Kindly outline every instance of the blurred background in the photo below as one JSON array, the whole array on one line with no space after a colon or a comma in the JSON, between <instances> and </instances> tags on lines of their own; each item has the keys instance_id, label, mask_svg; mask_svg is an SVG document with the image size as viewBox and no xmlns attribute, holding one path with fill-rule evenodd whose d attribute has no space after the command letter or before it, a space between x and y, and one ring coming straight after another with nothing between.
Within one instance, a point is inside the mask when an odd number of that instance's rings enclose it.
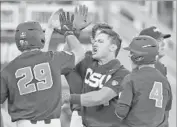
<instances>
[{"instance_id":1,"label":"blurred background","mask_svg":"<svg viewBox=\"0 0 177 127\"><path fill-rule=\"evenodd\" d=\"M133 37L139 34L142 29L153 25L158 27L163 33L169 33L173 36L170 39L166 40L166 45L165 49L166 55L163 59L164 64L167 66L168 72L168 77L172 87L174 97L172 110L170 113L170 127L176 127L176 1L147 1L143 0L123 1L71 1L49 0L25 0L27 1L13 0L9 1L5 0L1 0L1 63L1 67L3 67L21 53L16 49L14 38L15 30L18 24L25 21L32 20L39 21L45 32L46 25L51 14L59 8L63 8L65 11L74 12L74 6L81 4L85 4L89 9L89 16L92 20L92 24L81 34L80 40L83 45L86 49L91 49L90 41L89 38L91 34L91 30L94 24L100 22L106 22L113 26L114 30L123 38L123 47L128 45ZM63 47L64 41L63 37L58 34L53 33L51 41L49 48L51 50L59 50ZM118 59L128 68L130 68L130 63L127 56L127 52L121 50ZM14 127L16 126L9 123L7 123L7 127ZM6 121L8 116L4 113L3 115ZM2 112L5 112L3 109Z\"/></svg>"}]
</instances>

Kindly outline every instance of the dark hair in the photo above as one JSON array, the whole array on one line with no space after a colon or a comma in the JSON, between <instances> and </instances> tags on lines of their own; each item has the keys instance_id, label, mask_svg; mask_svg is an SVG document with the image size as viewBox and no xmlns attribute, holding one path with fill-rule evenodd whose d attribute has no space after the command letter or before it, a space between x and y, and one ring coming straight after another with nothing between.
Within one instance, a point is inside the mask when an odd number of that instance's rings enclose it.
<instances>
[{"instance_id":1,"label":"dark hair","mask_svg":"<svg viewBox=\"0 0 177 127\"><path fill-rule=\"evenodd\" d=\"M95 25L94 26L92 29L92 38L96 38L95 37L97 30L110 29L112 30L112 26L111 26L106 23L98 23Z\"/></svg>"},{"instance_id":2,"label":"dark hair","mask_svg":"<svg viewBox=\"0 0 177 127\"><path fill-rule=\"evenodd\" d=\"M122 41L121 37L114 31L111 29L105 29L101 30L100 34L103 33L108 35L109 37L110 39L111 37L112 43L117 45L117 50L116 48L115 56L117 57L118 54L120 50Z\"/></svg>"}]
</instances>

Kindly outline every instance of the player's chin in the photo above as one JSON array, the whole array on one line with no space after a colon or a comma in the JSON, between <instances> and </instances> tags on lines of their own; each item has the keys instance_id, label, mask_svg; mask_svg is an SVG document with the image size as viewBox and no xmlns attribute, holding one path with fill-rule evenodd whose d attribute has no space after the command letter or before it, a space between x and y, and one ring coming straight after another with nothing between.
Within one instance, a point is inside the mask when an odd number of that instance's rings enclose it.
<instances>
[{"instance_id":1,"label":"player's chin","mask_svg":"<svg viewBox=\"0 0 177 127\"><path fill-rule=\"evenodd\" d=\"M93 59L99 59L99 56L95 53L93 53L92 56Z\"/></svg>"}]
</instances>

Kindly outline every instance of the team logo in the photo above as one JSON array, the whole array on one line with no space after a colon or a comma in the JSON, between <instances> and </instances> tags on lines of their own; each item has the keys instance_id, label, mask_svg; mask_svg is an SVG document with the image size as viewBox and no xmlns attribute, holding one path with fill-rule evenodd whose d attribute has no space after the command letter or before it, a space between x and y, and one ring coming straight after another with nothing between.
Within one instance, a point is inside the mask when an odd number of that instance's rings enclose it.
<instances>
[{"instance_id":1,"label":"team logo","mask_svg":"<svg viewBox=\"0 0 177 127\"><path fill-rule=\"evenodd\" d=\"M23 46L27 46L28 45L28 41L22 40L20 40L20 45Z\"/></svg>"},{"instance_id":2,"label":"team logo","mask_svg":"<svg viewBox=\"0 0 177 127\"><path fill-rule=\"evenodd\" d=\"M86 72L85 81L83 81L91 87L96 88L102 88L103 87L103 83L104 85L111 77L111 75L108 75L108 76L95 72L90 68L88 68Z\"/></svg>"},{"instance_id":3,"label":"team logo","mask_svg":"<svg viewBox=\"0 0 177 127\"><path fill-rule=\"evenodd\" d=\"M112 82L112 86L115 86L119 84L118 81L114 80Z\"/></svg>"},{"instance_id":4,"label":"team logo","mask_svg":"<svg viewBox=\"0 0 177 127\"><path fill-rule=\"evenodd\" d=\"M24 38L22 39L26 38L26 32L22 32L20 35L20 38Z\"/></svg>"}]
</instances>

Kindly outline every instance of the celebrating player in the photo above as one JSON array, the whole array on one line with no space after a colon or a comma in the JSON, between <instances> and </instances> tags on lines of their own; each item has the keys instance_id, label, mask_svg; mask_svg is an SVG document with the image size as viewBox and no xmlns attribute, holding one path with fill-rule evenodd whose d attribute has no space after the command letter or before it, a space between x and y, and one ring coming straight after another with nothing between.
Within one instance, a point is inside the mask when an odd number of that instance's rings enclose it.
<instances>
[{"instance_id":1,"label":"celebrating player","mask_svg":"<svg viewBox=\"0 0 177 127\"><path fill-rule=\"evenodd\" d=\"M164 45L165 47L164 39L170 38L172 36L169 34L164 34L159 31L157 27L153 26L142 30L140 33L140 35L145 35L150 36L155 39L156 39L159 45L159 53L157 59L157 61L155 63L155 68L159 70L164 76L167 76L167 70L165 66L160 61L161 59L164 55Z\"/></svg>"},{"instance_id":2,"label":"celebrating player","mask_svg":"<svg viewBox=\"0 0 177 127\"><path fill-rule=\"evenodd\" d=\"M63 51L59 52L47 51L49 52L42 52L41 50L44 46L45 40L43 30L38 22L25 22L18 25L16 30L15 39L18 48L22 53L22 54L9 63L1 72L1 94L0 98L1 104L8 98L8 110L13 122L16 121L17 123L17 127L52 127L61 127L60 120L61 104L61 74L65 75L71 69L82 59L84 50L75 36L73 31L73 27L67 24L61 25L61 34L65 36L67 42L71 49L72 53ZM68 15L68 21L72 22L73 20ZM74 43L72 42L74 39Z\"/></svg>"},{"instance_id":3,"label":"celebrating player","mask_svg":"<svg viewBox=\"0 0 177 127\"><path fill-rule=\"evenodd\" d=\"M119 61L116 57L117 56L121 46L121 41L122 41L117 33L110 29L106 29L108 30L103 30L97 35L93 44L92 43L92 48L93 48L92 52L87 52L84 60L83 60L77 65L76 70L81 76L83 80L83 89L82 94L71 94L70 98L70 102L73 104L80 104L82 107L82 116L83 124L87 127L91 126L94 127L113 127L111 126L119 127L120 124L116 117L114 113L114 107L108 103L112 100L112 99L118 96L119 91L119 87L123 79L129 72L121 65ZM74 85L71 82L70 86Z\"/></svg>"},{"instance_id":4,"label":"celebrating player","mask_svg":"<svg viewBox=\"0 0 177 127\"><path fill-rule=\"evenodd\" d=\"M164 127L165 122L165 112L170 110L171 109L172 99L171 87L166 77L159 72L159 71L155 69L154 63L156 62L156 57L158 54L158 45L156 40L151 37L147 36L140 36L134 38L128 47L124 48L129 51L130 51L130 57L132 64L132 69L137 68L139 69L135 69L132 73L125 77L123 82L122 85L122 90L119 96L118 102L116 106L115 104L117 117L121 120L122 120L122 127Z\"/></svg>"},{"instance_id":5,"label":"celebrating player","mask_svg":"<svg viewBox=\"0 0 177 127\"><path fill-rule=\"evenodd\" d=\"M93 46L93 51L91 52L87 52L84 60L78 64L75 71L80 75L83 80L83 84L73 84L78 80L77 78L69 80L68 78L67 78L71 88L72 92L76 92L72 89L80 88L81 90L82 86L84 91L80 98L77 94L71 95L71 99L76 97L76 102L72 101L70 102L77 105L77 99L81 99L82 105L81 103L81 105L86 107L82 107L82 114L83 122L85 126L99 126L101 127L106 125L108 127L115 126L119 127L120 124L115 114L114 113L114 107L111 105L109 105L109 101L117 96L117 94L119 90L119 86L123 78L129 73L120 63L117 59L115 59L120 49L121 45L121 40L119 36L114 31L110 29L106 29L101 31L93 42L92 44ZM73 22L74 27L75 26L80 25L75 25L76 23L77 22ZM67 75L73 74L73 72L71 72ZM110 115L105 115L104 116L105 112ZM83 17L80 19L84 19ZM62 19L61 22L63 22ZM78 28L77 26L76 29Z\"/></svg>"},{"instance_id":6,"label":"celebrating player","mask_svg":"<svg viewBox=\"0 0 177 127\"><path fill-rule=\"evenodd\" d=\"M101 30L101 33L97 32L97 30L100 30L100 27L95 28L95 33L92 35L96 36L95 40L92 42L93 50L92 52L87 52L84 60L79 63L75 69L75 72L70 72L66 77L71 89L71 93L85 93L80 95L78 94L71 95L71 98L76 97L76 100L80 98L82 103L81 113L84 126L91 126L102 127L104 126L109 127L114 126L119 127L120 124L114 112L114 107L111 105L109 105L109 101L117 96L119 90L119 86L123 78L129 73L120 63L116 58L120 49L122 40L120 38L118 34L113 31L111 27L108 26L108 29ZM79 74L81 78L73 78L69 75L77 75ZM80 26L77 22L73 22L73 26L79 26L76 29ZM82 78L82 82L79 84L74 83ZM77 100L76 102L71 101L72 104L77 104ZM66 45L65 50L70 48ZM84 19L83 17L77 19ZM80 90L83 89L83 91Z\"/></svg>"},{"instance_id":7,"label":"celebrating player","mask_svg":"<svg viewBox=\"0 0 177 127\"><path fill-rule=\"evenodd\" d=\"M72 71L73 72L70 72L67 76L68 80L67 80L69 84L73 84L71 85L70 86L71 93L81 93L82 89L83 84L82 86L82 84L78 78L81 76L80 75L79 73L79 77L78 77L78 73L76 73ZM93 44L95 40L96 35L97 35L103 30L108 30L110 29L111 31L112 27L105 23L97 23L92 29L91 43ZM64 48L64 50L69 50L67 46L67 44ZM78 79L77 81L74 79ZM75 24L78 22L73 23ZM76 75L77 77L75 77ZM82 78L84 78L83 76ZM74 81L74 84L73 82Z\"/></svg>"},{"instance_id":8,"label":"celebrating player","mask_svg":"<svg viewBox=\"0 0 177 127\"><path fill-rule=\"evenodd\" d=\"M82 79L84 78L83 76L81 80L81 75L76 72L73 71L71 72L67 75L68 83L69 84L73 84L71 85L70 86L70 91L71 93L75 93L79 94L82 93L82 86L83 88ZM71 120L71 127L74 126L72 127L76 126L80 126L81 122L82 121L78 115L77 111L78 113L79 111L79 115L81 115L80 108L81 107L77 105L73 105L72 103L71 107L73 112L72 115L72 119L67 115L66 119L67 118L68 120L66 121L70 121L70 118ZM99 23L93 26L92 31L91 42L94 43L95 37L101 30L106 29L112 29L112 27L105 23ZM78 11L76 7L75 11L76 11L75 13L80 21L74 22L75 25L73 26L77 26L76 29L79 29L80 28L80 24L82 24L83 23L80 23L82 20L84 16L81 12L82 12L82 9L84 9L84 5L82 8L79 7ZM67 105L69 105L65 103L65 107L67 108L64 108L64 105L63 108L64 110L62 111L67 112L64 114L67 114L71 111L68 110L70 110ZM65 44L64 50L68 50L68 46L66 45ZM89 24L88 20L86 20L87 22L87 24ZM83 26L85 26L86 25L82 25L82 26L82 28L84 28ZM87 19L89 18L84 18Z\"/></svg>"}]
</instances>

